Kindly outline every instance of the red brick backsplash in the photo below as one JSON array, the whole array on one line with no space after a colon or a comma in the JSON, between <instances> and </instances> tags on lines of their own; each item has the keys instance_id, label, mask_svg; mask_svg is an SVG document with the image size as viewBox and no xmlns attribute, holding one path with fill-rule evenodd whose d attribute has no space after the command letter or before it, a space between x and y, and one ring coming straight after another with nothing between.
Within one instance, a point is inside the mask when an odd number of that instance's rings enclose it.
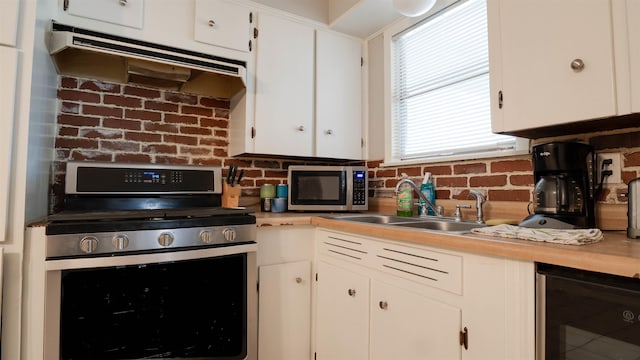
<instances>
[{"instance_id":1,"label":"red brick backsplash","mask_svg":"<svg viewBox=\"0 0 640 360\"><path fill-rule=\"evenodd\" d=\"M228 158L229 100L149 88L126 84L120 84L65 76L60 78L58 91L59 107L55 159L52 167L53 175L52 187L53 203L52 211L60 209L64 186L66 162L72 160L142 163L210 165L226 167L233 163L246 170L242 182L244 196L258 196L260 185L286 183L287 169L290 164L327 163L322 161L254 158L250 157ZM370 197L393 197L395 186L404 172L419 185L426 171L434 175L437 199L468 200L469 189L474 188L484 193L490 201L531 201L533 186L532 165L530 155L502 158L449 162L393 167L384 166L382 160L368 160ZM626 188L626 182L640 176L640 144L624 143L631 147L618 149L623 155L623 184L607 186L602 201L617 203L626 200L620 195ZM607 135L597 134L598 144L615 143L616 137L608 141Z\"/></svg>"}]
</instances>

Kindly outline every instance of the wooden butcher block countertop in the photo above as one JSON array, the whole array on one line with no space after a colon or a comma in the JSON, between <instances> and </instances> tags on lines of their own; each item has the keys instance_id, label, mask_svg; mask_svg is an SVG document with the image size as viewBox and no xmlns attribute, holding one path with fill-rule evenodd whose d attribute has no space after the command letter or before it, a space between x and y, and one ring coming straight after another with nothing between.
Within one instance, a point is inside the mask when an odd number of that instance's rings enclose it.
<instances>
[{"instance_id":1,"label":"wooden butcher block countertop","mask_svg":"<svg viewBox=\"0 0 640 360\"><path fill-rule=\"evenodd\" d=\"M330 219L323 214L303 214L286 212L277 214L257 213L257 226L298 225L315 225L330 229L363 235L438 247L487 255L552 264L580 269L631 277L640 278L640 240L627 239L625 231L604 231L604 240L598 243L578 246L574 245L563 245L476 235L472 234L456 234L375 224L358 223L351 221Z\"/></svg>"}]
</instances>

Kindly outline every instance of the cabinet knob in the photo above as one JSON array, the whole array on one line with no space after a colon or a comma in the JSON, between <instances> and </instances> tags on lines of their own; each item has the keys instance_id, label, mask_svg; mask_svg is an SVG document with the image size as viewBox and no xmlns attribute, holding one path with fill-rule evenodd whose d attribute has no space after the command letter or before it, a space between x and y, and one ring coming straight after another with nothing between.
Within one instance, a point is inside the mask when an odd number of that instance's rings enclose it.
<instances>
[{"instance_id":1,"label":"cabinet knob","mask_svg":"<svg viewBox=\"0 0 640 360\"><path fill-rule=\"evenodd\" d=\"M356 290L354 289L348 289L348 295L352 297L355 297L356 293Z\"/></svg>"},{"instance_id":2,"label":"cabinet knob","mask_svg":"<svg viewBox=\"0 0 640 360\"><path fill-rule=\"evenodd\" d=\"M126 6L127 4L127 0L119 0L119 4L122 6Z\"/></svg>"},{"instance_id":3,"label":"cabinet knob","mask_svg":"<svg viewBox=\"0 0 640 360\"><path fill-rule=\"evenodd\" d=\"M303 280L301 277L296 277L295 280L297 284L301 284Z\"/></svg>"},{"instance_id":4,"label":"cabinet knob","mask_svg":"<svg viewBox=\"0 0 640 360\"><path fill-rule=\"evenodd\" d=\"M573 70L577 72L579 72L583 70L585 66L584 62L583 60L578 58L573 60L570 65Z\"/></svg>"},{"instance_id":5,"label":"cabinet knob","mask_svg":"<svg viewBox=\"0 0 640 360\"><path fill-rule=\"evenodd\" d=\"M304 132L305 131L305 127L301 125L296 129L300 132Z\"/></svg>"},{"instance_id":6,"label":"cabinet knob","mask_svg":"<svg viewBox=\"0 0 640 360\"><path fill-rule=\"evenodd\" d=\"M380 309L385 310L388 308L388 303L385 301L380 301L379 304Z\"/></svg>"},{"instance_id":7,"label":"cabinet knob","mask_svg":"<svg viewBox=\"0 0 640 360\"><path fill-rule=\"evenodd\" d=\"M324 134L331 135L333 134L333 130L332 129L328 129L324 132L326 133Z\"/></svg>"},{"instance_id":8,"label":"cabinet knob","mask_svg":"<svg viewBox=\"0 0 640 360\"><path fill-rule=\"evenodd\" d=\"M209 20L208 22L208 26L210 27L214 27L216 24L214 20Z\"/></svg>"}]
</instances>

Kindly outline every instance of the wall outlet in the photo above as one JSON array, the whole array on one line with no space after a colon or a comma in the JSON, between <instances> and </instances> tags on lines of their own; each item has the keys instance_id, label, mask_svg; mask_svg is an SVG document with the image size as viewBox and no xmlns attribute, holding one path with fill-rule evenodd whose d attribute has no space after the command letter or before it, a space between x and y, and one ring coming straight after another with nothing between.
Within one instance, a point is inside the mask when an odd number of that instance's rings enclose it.
<instances>
[{"instance_id":1,"label":"wall outlet","mask_svg":"<svg viewBox=\"0 0 640 360\"><path fill-rule=\"evenodd\" d=\"M604 183L607 184L619 184L622 182L621 175L621 153L597 153L597 181L599 184L601 177L601 172L604 170L611 170L613 174L605 178ZM605 159L612 159L612 165L606 165L603 169L602 164Z\"/></svg>"}]
</instances>

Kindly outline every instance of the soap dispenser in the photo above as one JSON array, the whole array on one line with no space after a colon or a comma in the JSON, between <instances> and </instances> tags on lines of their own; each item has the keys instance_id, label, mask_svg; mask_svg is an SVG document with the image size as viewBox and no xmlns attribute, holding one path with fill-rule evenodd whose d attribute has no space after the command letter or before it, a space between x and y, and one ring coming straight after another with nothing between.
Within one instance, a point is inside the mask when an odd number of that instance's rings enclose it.
<instances>
[{"instance_id":1,"label":"soap dispenser","mask_svg":"<svg viewBox=\"0 0 640 360\"><path fill-rule=\"evenodd\" d=\"M396 196L397 206L397 210L396 212L398 216L402 216L409 217L413 216L413 210L412 212L413 202L413 189L408 182L404 182L398 187ZM402 173L402 179L408 179L408 175L406 173Z\"/></svg>"},{"instance_id":2,"label":"soap dispenser","mask_svg":"<svg viewBox=\"0 0 640 360\"><path fill-rule=\"evenodd\" d=\"M425 172L425 176L421 185L420 190L427 199L435 208L436 202L436 196L435 187L432 178L432 174L429 172ZM432 209L425 207L421 206L420 209L427 209L427 215L436 215ZM421 204L424 201L420 200ZM424 214L419 214L422 215Z\"/></svg>"}]
</instances>

